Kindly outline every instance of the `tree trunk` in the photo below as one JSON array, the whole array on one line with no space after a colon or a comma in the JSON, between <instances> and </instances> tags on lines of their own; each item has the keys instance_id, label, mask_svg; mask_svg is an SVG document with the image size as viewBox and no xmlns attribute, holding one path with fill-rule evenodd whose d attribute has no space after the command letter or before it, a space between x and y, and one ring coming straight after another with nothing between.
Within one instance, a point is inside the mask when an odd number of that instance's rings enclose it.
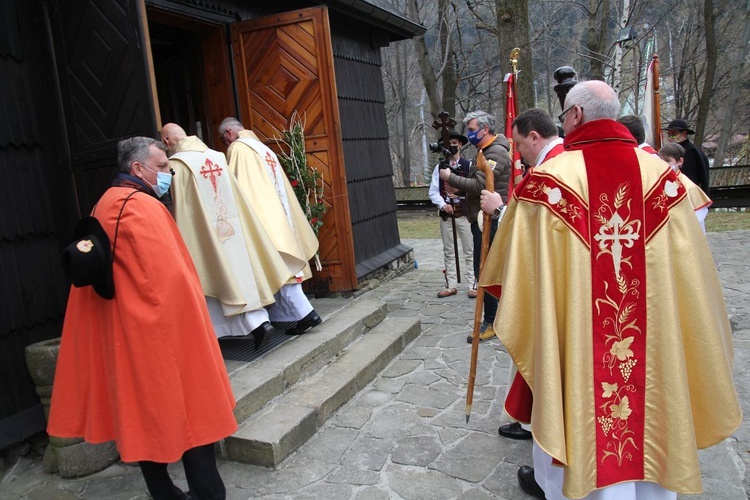
<instances>
[{"instance_id":1,"label":"tree trunk","mask_svg":"<svg viewBox=\"0 0 750 500\"><path fill-rule=\"evenodd\" d=\"M413 41L422 79L427 95L430 107L430 113L435 119L441 110L441 99L438 88L437 83L425 39L425 34L414 37ZM411 0L407 3L409 16L414 20L421 23L418 14L418 0Z\"/></svg>"},{"instance_id":2,"label":"tree trunk","mask_svg":"<svg viewBox=\"0 0 750 500\"><path fill-rule=\"evenodd\" d=\"M607 28L610 0L589 0L589 27L587 40L587 44L590 60L590 66L589 79L604 80L604 65Z\"/></svg>"},{"instance_id":3,"label":"tree trunk","mask_svg":"<svg viewBox=\"0 0 750 500\"><path fill-rule=\"evenodd\" d=\"M410 137L410 128L408 125L408 86L406 80L406 57L404 44L400 44L396 50L396 63L397 85L400 108L400 128L402 144L402 162L403 182L405 186L409 186L411 181L411 169L410 146L409 135Z\"/></svg>"},{"instance_id":4,"label":"tree trunk","mask_svg":"<svg viewBox=\"0 0 750 500\"><path fill-rule=\"evenodd\" d=\"M732 124L735 110L738 103L739 93L741 83L743 83L742 78L746 55L745 51L750 40L750 0L747 0L746 5L745 17L743 30L737 52L735 64L732 69L730 88L720 132L718 143L714 157L714 166L722 166L724 162L724 152L727 142L733 136Z\"/></svg>"},{"instance_id":5,"label":"tree trunk","mask_svg":"<svg viewBox=\"0 0 750 500\"><path fill-rule=\"evenodd\" d=\"M456 22L455 16L449 12L449 0L439 0L440 46L441 61L443 62L438 78L442 78L442 109L436 112L445 111L452 117L455 117L456 109L456 91L457 87L456 68L454 53L451 43L452 29Z\"/></svg>"},{"instance_id":6,"label":"tree trunk","mask_svg":"<svg viewBox=\"0 0 750 500\"><path fill-rule=\"evenodd\" d=\"M621 92L622 82L622 65L623 51L622 44L618 43L615 49L615 61L613 73L612 87L619 93ZM628 23L630 16L630 0L623 0L623 11L618 25L619 29L624 28ZM637 102L637 97L635 101Z\"/></svg>"},{"instance_id":7,"label":"tree trunk","mask_svg":"<svg viewBox=\"0 0 750 500\"><path fill-rule=\"evenodd\" d=\"M528 0L496 0L497 28L497 35L501 62L502 73L507 73L511 71L510 62L510 51L517 46L521 50L518 60L518 98L518 112L534 106L533 74L532 65L532 52L530 42L530 30ZM499 132L504 132L504 119L498 119ZM492 85L502 89L502 80ZM503 98L503 116L505 113L505 104Z\"/></svg>"},{"instance_id":8,"label":"tree trunk","mask_svg":"<svg viewBox=\"0 0 750 500\"><path fill-rule=\"evenodd\" d=\"M716 68L717 50L715 34L715 15L713 5L713 0L704 0L704 15L706 46L706 68L704 78L704 85L699 100L699 107L696 128L695 144L700 147L703 141L706 123L710 106L715 72Z\"/></svg>"}]
</instances>

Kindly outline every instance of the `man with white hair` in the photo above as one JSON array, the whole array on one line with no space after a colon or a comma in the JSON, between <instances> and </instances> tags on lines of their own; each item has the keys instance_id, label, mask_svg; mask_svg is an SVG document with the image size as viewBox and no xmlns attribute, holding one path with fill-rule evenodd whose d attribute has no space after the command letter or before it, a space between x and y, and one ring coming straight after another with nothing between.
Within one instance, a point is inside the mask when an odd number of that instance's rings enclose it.
<instances>
[{"instance_id":1,"label":"man with white hair","mask_svg":"<svg viewBox=\"0 0 750 500\"><path fill-rule=\"evenodd\" d=\"M293 327L284 332L289 335L303 334L320 324L322 320L303 292L301 282L313 276L308 263L318 252L318 240L275 153L257 138L254 132L247 130L236 118L228 117L221 122L219 129L222 141L228 145L227 158L229 169L236 178L239 186L252 206L267 234L282 257L295 262L301 260L306 263L303 269L292 277L275 295L275 303L268 307L268 313L272 322L297 322Z\"/></svg>"},{"instance_id":2,"label":"man with white hair","mask_svg":"<svg viewBox=\"0 0 750 500\"><path fill-rule=\"evenodd\" d=\"M676 493L695 494L702 490L697 450L722 442L743 420L734 384L732 334L715 266L705 265L712 257L683 185L668 165L641 149L624 126L616 122L620 107L617 93L601 80L578 83L567 95L562 118L565 152L533 169L512 196L479 283L500 300L495 328L534 398L515 379L504 406L517 421L532 422L534 468L522 467L517 475L522 489L536 498L645 499L675 499Z\"/></svg>"}]
</instances>

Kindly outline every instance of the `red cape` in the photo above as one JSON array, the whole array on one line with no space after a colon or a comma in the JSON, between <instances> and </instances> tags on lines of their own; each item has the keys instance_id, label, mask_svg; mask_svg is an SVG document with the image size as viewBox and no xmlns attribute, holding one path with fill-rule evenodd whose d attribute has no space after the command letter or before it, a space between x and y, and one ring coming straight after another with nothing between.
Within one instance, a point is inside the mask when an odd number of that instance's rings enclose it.
<instances>
[{"instance_id":1,"label":"red cape","mask_svg":"<svg viewBox=\"0 0 750 500\"><path fill-rule=\"evenodd\" d=\"M83 437L87 442L98 443L114 440L123 461L132 462L144 460L166 463L178 460L187 449L211 443L232 434L238 426L232 412L235 402L195 268L178 230L166 208L155 198L145 193L137 193L127 201L121 216L113 272L115 294L112 300L102 299L91 287L71 288L57 364L48 427L48 434L60 437ZM113 243L116 220L123 201L133 190L125 187L112 187L100 199L95 215Z\"/></svg>"}]
</instances>

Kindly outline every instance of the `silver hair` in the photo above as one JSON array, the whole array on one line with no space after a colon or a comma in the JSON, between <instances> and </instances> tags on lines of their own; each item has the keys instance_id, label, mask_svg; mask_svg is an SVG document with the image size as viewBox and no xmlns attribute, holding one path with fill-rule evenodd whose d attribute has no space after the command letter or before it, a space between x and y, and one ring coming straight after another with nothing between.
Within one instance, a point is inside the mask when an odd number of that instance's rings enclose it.
<instances>
[{"instance_id":1,"label":"silver hair","mask_svg":"<svg viewBox=\"0 0 750 500\"><path fill-rule=\"evenodd\" d=\"M490 133L494 134L495 127L496 121L495 117L481 110L477 110L467 114L463 120L464 125L468 125L471 120L476 119L479 127L480 128L487 126Z\"/></svg>"},{"instance_id":2,"label":"silver hair","mask_svg":"<svg viewBox=\"0 0 750 500\"><path fill-rule=\"evenodd\" d=\"M223 135L226 130L231 129L235 131L243 130L245 128L240 121L234 117L226 117L220 124L218 130L220 135Z\"/></svg>"},{"instance_id":3,"label":"silver hair","mask_svg":"<svg viewBox=\"0 0 750 500\"><path fill-rule=\"evenodd\" d=\"M117 151L117 160L119 172L129 174L131 171L131 166L135 161L144 164L148 161L151 154L149 150L150 146L154 146L162 151L167 152L167 147L163 143L152 138L136 136L118 142Z\"/></svg>"},{"instance_id":4,"label":"silver hair","mask_svg":"<svg viewBox=\"0 0 750 500\"><path fill-rule=\"evenodd\" d=\"M620 110L620 104L619 97L616 91L607 85L609 95L602 95L602 93L590 85L585 84L589 82L581 82L572 87L568 93L565 102L566 109L574 105L580 106L584 110L582 123L588 122L601 119L610 119L615 120L619 116Z\"/></svg>"}]
</instances>

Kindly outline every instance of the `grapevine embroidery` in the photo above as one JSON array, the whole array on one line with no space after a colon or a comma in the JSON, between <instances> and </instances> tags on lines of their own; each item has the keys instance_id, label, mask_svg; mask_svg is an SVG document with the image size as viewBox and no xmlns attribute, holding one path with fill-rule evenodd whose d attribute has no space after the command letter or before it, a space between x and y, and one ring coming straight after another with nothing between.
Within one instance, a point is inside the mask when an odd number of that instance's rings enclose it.
<instances>
[{"instance_id":1,"label":"grapevine embroidery","mask_svg":"<svg viewBox=\"0 0 750 500\"><path fill-rule=\"evenodd\" d=\"M593 216L600 226L595 238L599 243L599 250L596 259L604 255L611 255L613 260L614 281L617 289L610 289L610 281L604 281L604 297L595 299L596 315L601 319L605 337L604 343L609 349L602 357L602 365L609 370L610 380L602 382L602 398L607 400L597 408L597 421L608 440L601 459L602 463L612 456L620 467L624 459L633 460L632 448L638 449L634 439L635 432L629 428L628 419L632 412L631 402L626 393L636 391L636 386L628 383L633 369L638 362L631 347L642 332L637 323L636 311L640 280L627 278L623 265L632 268L629 256L623 256L625 250L631 248L640 235L641 221L631 219L628 182L619 186L611 205L608 195L602 194L599 199L602 205ZM620 380L613 368L618 365Z\"/></svg>"}]
</instances>

